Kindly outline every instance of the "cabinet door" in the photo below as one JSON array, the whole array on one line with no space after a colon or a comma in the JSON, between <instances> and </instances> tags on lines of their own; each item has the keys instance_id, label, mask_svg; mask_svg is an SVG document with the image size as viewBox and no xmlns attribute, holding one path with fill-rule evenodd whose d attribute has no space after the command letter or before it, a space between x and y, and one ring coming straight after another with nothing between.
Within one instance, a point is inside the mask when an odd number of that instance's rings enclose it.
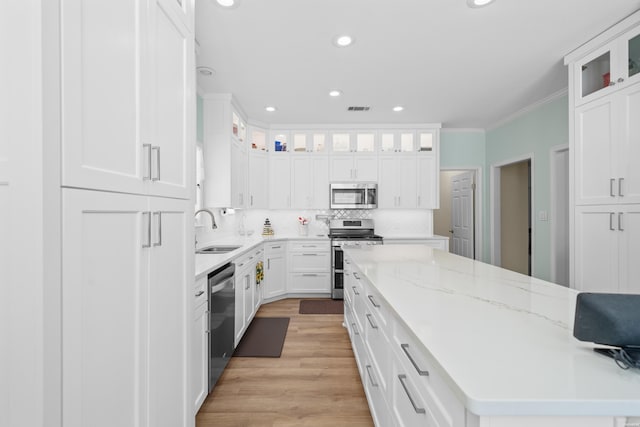
<instances>
[{"instance_id":1,"label":"cabinet door","mask_svg":"<svg viewBox=\"0 0 640 427\"><path fill-rule=\"evenodd\" d=\"M278 246L285 244L283 242L282 244L272 245L273 251L267 249L265 252L265 270L264 293L264 298L266 299L276 297L282 295L286 292L286 258L285 251L280 251Z\"/></svg>"},{"instance_id":2,"label":"cabinet door","mask_svg":"<svg viewBox=\"0 0 640 427\"><path fill-rule=\"evenodd\" d=\"M417 193L418 197L416 202L418 208L427 209L435 209L439 208L439 195L438 172L436 158L433 156L418 156L417 161Z\"/></svg>"},{"instance_id":3,"label":"cabinet door","mask_svg":"<svg viewBox=\"0 0 640 427\"><path fill-rule=\"evenodd\" d=\"M150 280L144 293L147 295L148 343L148 403L149 425L162 427L185 426L191 413L191 400L184 397L190 394L185 380L188 376L187 353L190 321L194 317L190 308L192 297L194 272L193 261L193 205L188 201L164 198L149 198L149 208L152 218L150 261Z\"/></svg>"},{"instance_id":4,"label":"cabinet door","mask_svg":"<svg viewBox=\"0 0 640 427\"><path fill-rule=\"evenodd\" d=\"M248 163L247 154L240 144L233 142L231 145L231 205L235 208L242 208L246 207L248 202L246 196L246 182Z\"/></svg>"},{"instance_id":5,"label":"cabinet door","mask_svg":"<svg viewBox=\"0 0 640 427\"><path fill-rule=\"evenodd\" d=\"M640 169L637 164L640 157L640 85L635 85L620 92L621 111L619 115L621 120L621 136L617 162L618 168L616 193L619 203L640 203Z\"/></svg>"},{"instance_id":6,"label":"cabinet door","mask_svg":"<svg viewBox=\"0 0 640 427\"><path fill-rule=\"evenodd\" d=\"M415 156L399 156L396 161L398 165L397 185L398 191L398 207L406 209L409 208L416 208L417 204L417 179L416 170L417 160Z\"/></svg>"},{"instance_id":7,"label":"cabinet door","mask_svg":"<svg viewBox=\"0 0 640 427\"><path fill-rule=\"evenodd\" d=\"M331 158L331 162L330 166L331 170L331 181L337 182L344 181L350 181L354 179L353 155L333 155Z\"/></svg>"},{"instance_id":8,"label":"cabinet door","mask_svg":"<svg viewBox=\"0 0 640 427\"><path fill-rule=\"evenodd\" d=\"M615 145L617 129L615 118L616 109L613 97L607 97L588 104L576 109L575 114L575 201L576 205L616 203L616 188L613 167L615 156Z\"/></svg>"},{"instance_id":9,"label":"cabinet door","mask_svg":"<svg viewBox=\"0 0 640 427\"><path fill-rule=\"evenodd\" d=\"M146 2L126 0L84 2L80 0L63 0L61 5L62 91L62 185L141 194L146 191L147 182L142 179L149 174L148 151L142 145L152 143L148 128L151 119L145 107L150 94L143 86L142 60L145 56L147 21Z\"/></svg>"},{"instance_id":10,"label":"cabinet door","mask_svg":"<svg viewBox=\"0 0 640 427\"><path fill-rule=\"evenodd\" d=\"M291 181L290 160L289 156L278 153L269 157L269 209L287 209L291 207Z\"/></svg>"},{"instance_id":11,"label":"cabinet door","mask_svg":"<svg viewBox=\"0 0 640 427\"><path fill-rule=\"evenodd\" d=\"M576 105L582 104L611 93L616 89L617 79L620 76L617 71L616 62L617 58L616 43L614 42L600 48L591 53L579 62L573 64L573 70L575 78L574 92Z\"/></svg>"},{"instance_id":12,"label":"cabinet door","mask_svg":"<svg viewBox=\"0 0 640 427\"><path fill-rule=\"evenodd\" d=\"M398 179L399 175L398 170L398 164L395 157L391 156L392 157L379 157L378 202L378 208L393 208L397 207L398 195L397 189L399 184Z\"/></svg>"},{"instance_id":13,"label":"cabinet door","mask_svg":"<svg viewBox=\"0 0 640 427\"><path fill-rule=\"evenodd\" d=\"M375 182L378 178L378 170L377 157L373 156L369 156L355 155L354 158L354 178L358 181L370 181Z\"/></svg>"},{"instance_id":14,"label":"cabinet door","mask_svg":"<svg viewBox=\"0 0 640 427\"><path fill-rule=\"evenodd\" d=\"M582 291L597 292L619 292L618 241L620 233L617 229L617 215L615 205L611 206L576 207L575 224L575 273L572 283L575 288Z\"/></svg>"},{"instance_id":15,"label":"cabinet door","mask_svg":"<svg viewBox=\"0 0 640 427\"><path fill-rule=\"evenodd\" d=\"M191 357L192 363L191 380L192 390L191 394L194 404L192 415L194 415L198 412L208 393L208 308L206 303L195 308L194 317L192 327L192 353Z\"/></svg>"},{"instance_id":16,"label":"cabinet door","mask_svg":"<svg viewBox=\"0 0 640 427\"><path fill-rule=\"evenodd\" d=\"M109 427L114 426L135 427L148 425L146 406L147 365L145 358L149 350L146 337L148 312L146 302L148 292L149 256L152 249L146 247L149 227L146 198L122 194L69 189L63 189L62 280L62 425L70 427ZM167 345L183 346L184 342L171 342L167 340ZM184 401L184 394L176 403Z\"/></svg>"},{"instance_id":17,"label":"cabinet door","mask_svg":"<svg viewBox=\"0 0 640 427\"><path fill-rule=\"evenodd\" d=\"M267 169L268 161L266 153L258 152L253 152L253 149L249 154L249 166L248 170L249 178L249 193L248 208L261 209L266 209L268 206L268 176Z\"/></svg>"},{"instance_id":18,"label":"cabinet door","mask_svg":"<svg viewBox=\"0 0 640 427\"><path fill-rule=\"evenodd\" d=\"M637 278L640 277L640 263L637 262L640 258L640 227L640 204L626 207L620 211L619 210L617 227L619 231L619 238L620 246L619 250L620 258L620 292L640 293L640 283Z\"/></svg>"},{"instance_id":19,"label":"cabinet door","mask_svg":"<svg viewBox=\"0 0 640 427\"><path fill-rule=\"evenodd\" d=\"M152 129L149 142L152 146L151 159L152 185L148 186L151 194L188 199L192 177L186 173L193 169L187 166L193 161L194 151L192 143L195 139L194 124L190 119L195 116L193 111L195 100L193 37L188 31L172 4L164 0L153 0L151 4L150 59L150 66L145 73L145 81L151 85L151 102L145 105L153 112Z\"/></svg>"},{"instance_id":20,"label":"cabinet door","mask_svg":"<svg viewBox=\"0 0 640 427\"><path fill-rule=\"evenodd\" d=\"M254 307L255 278L255 261L252 259L243 273L243 281L244 289L243 302L245 307L244 311L245 321L244 319L245 326L245 330L249 325L255 314Z\"/></svg>"},{"instance_id":21,"label":"cabinet door","mask_svg":"<svg viewBox=\"0 0 640 427\"><path fill-rule=\"evenodd\" d=\"M327 156L315 155L311 157L311 163L310 168L313 179L313 183L310 189L312 197L312 201L309 207L313 209L329 209L330 204L329 183L329 160Z\"/></svg>"},{"instance_id":22,"label":"cabinet door","mask_svg":"<svg viewBox=\"0 0 640 427\"><path fill-rule=\"evenodd\" d=\"M291 160L291 208L309 209L312 205L313 193L312 194L314 180L313 171L311 167L312 163L312 159L308 156L298 157L294 156Z\"/></svg>"}]
</instances>

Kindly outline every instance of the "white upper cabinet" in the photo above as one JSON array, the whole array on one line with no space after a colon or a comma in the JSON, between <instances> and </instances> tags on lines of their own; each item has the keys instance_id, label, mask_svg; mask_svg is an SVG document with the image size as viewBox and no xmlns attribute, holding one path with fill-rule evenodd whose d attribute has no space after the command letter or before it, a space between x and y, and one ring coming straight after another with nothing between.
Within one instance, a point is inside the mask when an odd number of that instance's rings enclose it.
<instances>
[{"instance_id":1,"label":"white upper cabinet","mask_svg":"<svg viewBox=\"0 0 640 427\"><path fill-rule=\"evenodd\" d=\"M575 113L575 153L575 203L579 205L599 204L640 203L640 171L636 164L640 154L640 91L640 87L636 85L576 108Z\"/></svg>"},{"instance_id":2,"label":"white upper cabinet","mask_svg":"<svg viewBox=\"0 0 640 427\"><path fill-rule=\"evenodd\" d=\"M269 166L268 171L269 175L268 184L268 200L270 209L287 209L291 207L291 160L289 156L269 156Z\"/></svg>"},{"instance_id":3,"label":"white upper cabinet","mask_svg":"<svg viewBox=\"0 0 640 427\"><path fill-rule=\"evenodd\" d=\"M576 105L591 101L601 96L606 95L640 81L640 28L632 28L616 39L594 50L573 64L574 80L574 97Z\"/></svg>"},{"instance_id":4,"label":"white upper cabinet","mask_svg":"<svg viewBox=\"0 0 640 427\"><path fill-rule=\"evenodd\" d=\"M247 208L253 208L264 209L268 208L268 158L265 152L257 152L254 150L249 151L248 164L248 199L246 205Z\"/></svg>"},{"instance_id":5,"label":"white upper cabinet","mask_svg":"<svg viewBox=\"0 0 640 427\"><path fill-rule=\"evenodd\" d=\"M187 148L195 130L191 122L193 103L193 40L174 7L166 7L166 1L139 1L83 2L79 0L64 0L61 5L62 85L62 185L67 186L141 194L152 194L183 198L189 198L191 180L186 167L193 155Z\"/></svg>"},{"instance_id":6,"label":"white upper cabinet","mask_svg":"<svg viewBox=\"0 0 640 427\"><path fill-rule=\"evenodd\" d=\"M417 204L417 177L416 170L417 160L415 156L400 156L386 155L379 158L378 203L378 208L416 208Z\"/></svg>"},{"instance_id":7,"label":"white upper cabinet","mask_svg":"<svg viewBox=\"0 0 640 427\"><path fill-rule=\"evenodd\" d=\"M405 130L406 131L398 130L385 130L380 132L380 143L379 150L381 154L398 153L410 153L416 151L416 135L415 131Z\"/></svg>"},{"instance_id":8,"label":"white upper cabinet","mask_svg":"<svg viewBox=\"0 0 640 427\"><path fill-rule=\"evenodd\" d=\"M295 154L310 153L327 154L327 139L328 141L327 133L323 131L299 131L295 130L291 132L291 153Z\"/></svg>"},{"instance_id":9,"label":"white upper cabinet","mask_svg":"<svg viewBox=\"0 0 640 427\"><path fill-rule=\"evenodd\" d=\"M292 208L313 209L329 209L329 164L327 156L320 156L308 155L304 156L295 157L291 159L291 184Z\"/></svg>"},{"instance_id":10,"label":"white upper cabinet","mask_svg":"<svg viewBox=\"0 0 640 427\"><path fill-rule=\"evenodd\" d=\"M355 131L343 130L330 132L331 152L333 154L343 154L354 153L375 154L377 150L376 142L377 140L377 132L372 130Z\"/></svg>"}]
</instances>

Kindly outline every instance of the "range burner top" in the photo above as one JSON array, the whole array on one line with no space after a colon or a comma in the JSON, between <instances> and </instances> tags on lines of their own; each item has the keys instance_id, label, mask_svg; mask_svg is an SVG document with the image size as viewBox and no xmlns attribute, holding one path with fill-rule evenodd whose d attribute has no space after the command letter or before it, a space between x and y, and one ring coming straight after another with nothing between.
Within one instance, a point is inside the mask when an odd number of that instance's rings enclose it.
<instances>
[{"instance_id":1,"label":"range burner top","mask_svg":"<svg viewBox=\"0 0 640 427\"><path fill-rule=\"evenodd\" d=\"M361 219L359 220L332 220L330 223L330 227L329 238L334 241L361 241L378 242L382 241L382 237L374 233L373 220L369 219Z\"/></svg>"}]
</instances>

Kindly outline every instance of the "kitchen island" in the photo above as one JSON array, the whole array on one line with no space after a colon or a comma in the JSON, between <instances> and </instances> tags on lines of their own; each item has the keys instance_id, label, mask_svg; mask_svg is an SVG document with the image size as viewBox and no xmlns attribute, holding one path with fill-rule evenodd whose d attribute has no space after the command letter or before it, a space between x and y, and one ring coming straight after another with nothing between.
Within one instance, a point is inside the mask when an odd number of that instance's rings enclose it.
<instances>
[{"instance_id":1,"label":"kitchen island","mask_svg":"<svg viewBox=\"0 0 640 427\"><path fill-rule=\"evenodd\" d=\"M422 245L383 245L345 249L349 281L345 279L345 318L376 425L503 426L599 426L616 427L640 425L640 378L640 370L621 370L613 360L592 351L594 345L577 341L572 334L577 291Z\"/></svg>"}]
</instances>

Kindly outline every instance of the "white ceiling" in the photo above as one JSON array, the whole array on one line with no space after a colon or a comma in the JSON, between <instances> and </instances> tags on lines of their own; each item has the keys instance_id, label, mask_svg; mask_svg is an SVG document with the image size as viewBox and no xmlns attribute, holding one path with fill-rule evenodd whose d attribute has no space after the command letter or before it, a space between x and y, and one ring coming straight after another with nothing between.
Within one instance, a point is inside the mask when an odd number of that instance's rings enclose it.
<instances>
[{"instance_id":1,"label":"white ceiling","mask_svg":"<svg viewBox=\"0 0 640 427\"><path fill-rule=\"evenodd\" d=\"M213 0L196 0L196 37L200 45L197 64L215 68L216 74L210 77L198 76L198 86L206 93L232 93L250 119L270 124L325 123L411 123L442 122L444 127L486 128L522 109L567 87L567 71L562 62L564 55L640 8L640 0L498 0L486 8L470 9L464 0L242 0L236 9L223 9ZM335 48L331 38L344 32L352 35L357 41L348 48ZM347 112L347 106L371 106L369 112ZM343 90L343 97L329 98L328 91L335 88ZM265 105L276 105L276 113L266 113ZM406 109L398 114L390 110L396 104Z\"/></svg>"}]
</instances>

